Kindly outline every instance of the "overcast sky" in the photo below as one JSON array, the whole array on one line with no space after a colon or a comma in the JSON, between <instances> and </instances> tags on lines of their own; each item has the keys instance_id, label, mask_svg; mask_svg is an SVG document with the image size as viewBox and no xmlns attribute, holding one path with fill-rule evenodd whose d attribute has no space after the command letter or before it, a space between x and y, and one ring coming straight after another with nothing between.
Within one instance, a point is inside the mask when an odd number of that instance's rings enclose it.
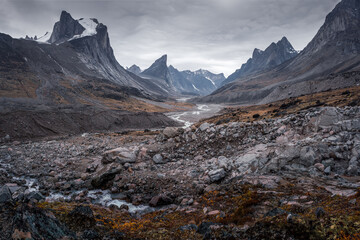
<instances>
[{"instance_id":1,"label":"overcast sky","mask_svg":"<svg viewBox=\"0 0 360 240\"><path fill-rule=\"evenodd\" d=\"M163 54L168 54L168 63L181 70L196 70L200 68L207 69L216 73L224 72L228 76L250 58L254 48L264 49L272 42L277 42L285 35L297 50L302 50L313 37L324 22L326 16L340 0L0 0L0 32L6 33L14 37L35 36L41 36L47 31L51 31L55 22L59 20L61 10L67 10L75 19L93 17L108 26L111 44L118 62L125 67L135 63L143 69L148 67Z\"/></svg>"}]
</instances>

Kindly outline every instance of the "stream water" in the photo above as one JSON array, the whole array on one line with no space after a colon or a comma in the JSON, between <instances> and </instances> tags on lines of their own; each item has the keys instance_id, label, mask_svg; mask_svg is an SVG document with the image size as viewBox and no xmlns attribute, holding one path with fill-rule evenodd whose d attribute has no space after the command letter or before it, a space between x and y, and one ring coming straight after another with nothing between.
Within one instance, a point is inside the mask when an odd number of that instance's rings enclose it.
<instances>
[{"instance_id":1,"label":"stream water","mask_svg":"<svg viewBox=\"0 0 360 240\"><path fill-rule=\"evenodd\" d=\"M190 127L192 125L202 119L211 117L215 115L224 107L223 105L215 104L197 104L195 108L189 111L168 113L167 116L174 120L179 122L182 123L184 128Z\"/></svg>"}]
</instances>

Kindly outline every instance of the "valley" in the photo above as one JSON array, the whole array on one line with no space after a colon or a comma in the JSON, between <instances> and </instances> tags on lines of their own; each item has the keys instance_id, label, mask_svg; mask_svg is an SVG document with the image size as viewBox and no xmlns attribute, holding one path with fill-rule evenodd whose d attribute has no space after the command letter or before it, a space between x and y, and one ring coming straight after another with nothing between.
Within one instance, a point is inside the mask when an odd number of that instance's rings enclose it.
<instances>
[{"instance_id":1,"label":"valley","mask_svg":"<svg viewBox=\"0 0 360 240\"><path fill-rule=\"evenodd\" d=\"M109 22L109 28L96 18L75 18L63 9L58 19L43 37L18 38L0 32L0 240L108 240L131 239L196 239L301 240L316 239L360 240L360 0L339 0L311 41L299 52L285 36L273 43L250 27L249 23L264 25L273 18L281 17L285 8L279 7L273 15L270 10L275 6L289 6L295 2L303 6L312 4L296 1L281 4L275 1L266 6L266 16L258 21L251 18L238 22L236 28L248 32L246 36L226 28L224 21L219 29L200 11L205 5L197 1L181 8L183 2L155 5L154 9L142 6L140 1L130 2L107 1L99 5L94 1L73 11L87 16L95 12ZM267 47L254 49L250 58L228 76L210 70L223 69L244 58L234 56L233 51L246 52L242 49L256 44ZM231 12L237 1L211 3L211 18L219 22ZM111 13L113 5L119 8L111 18L99 10L104 7ZM158 21L143 12L145 9L167 19ZM243 46L233 49L230 45L231 36L236 38ZM269 31L280 31L285 25L278 22ZM136 40L135 48L127 49L122 45ZM183 11L200 21L184 20ZM190 40L194 46L185 47L177 44ZM216 60L220 49L211 49L221 43L221 59ZM199 22L207 26L190 31ZM255 3L243 0L241 8ZM119 61L130 62L131 67L123 67ZM305 13L310 15L321 10L315 8ZM172 26L176 21L182 22L179 29ZM162 53L165 49L182 57ZM199 36L205 36L208 43L201 42ZM197 56L205 47L206 56ZM170 24L169 34L162 27ZM14 10L16 4L3 5ZM303 13L300 8L291 18ZM209 70L200 67L207 63ZM131 62L137 58L139 63Z\"/></svg>"}]
</instances>

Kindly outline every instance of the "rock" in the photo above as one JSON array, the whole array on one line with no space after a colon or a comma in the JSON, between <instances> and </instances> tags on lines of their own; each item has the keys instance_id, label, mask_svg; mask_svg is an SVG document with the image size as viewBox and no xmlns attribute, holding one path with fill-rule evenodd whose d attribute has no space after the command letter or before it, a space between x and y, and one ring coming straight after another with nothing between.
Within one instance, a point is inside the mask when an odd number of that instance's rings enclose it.
<instances>
[{"instance_id":1,"label":"rock","mask_svg":"<svg viewBox=\"0 0 360 240\"><path fill-rule=\"evenodd\" d=\"M8 186L4 185L0 190L0 204L12 202L12 197L11 192Z\"/></svg>"},{"instance_id":2,"label":"rock","mask_svg":"<svg viewBox=\"0 0 360 240\"><path fill-rule=\"evenodd\" d=\"M85 230L82 236L83 239L92 240L96 240L101 239L99 233L96 231L92 229L88 229L90 230Z\"/></svg>"},{"instance_id":3,"label":"rock","mask_svg":"<svg viewBox=\"0 0 360 240\"><path fill-rule=\"evenodd\" d=\"M225 170L222 168L220 169L214 170L209 172L208 175L210 179L211 183L220 181L221 180L224 178L225 178L226 174Z\"/></svg>"},{"instance_id":4,"label":"rock","mask_svg":"<svg viewBox=\"0 0 360 240\"><path fill-rule=\"evenodd\" d=\"M288 223L292 223L293 221L293 215L291 213L287 215L287 221Z\"/></svg>"},{"instance_id":5,"label":"rock","mask_svg":"<svg viewBox=\"0 0 360 240\"><path fill-rule=\"evenodd\" d=\"M39 208L32 207L26 204L22 204L17 207L15 215L13 219L13 228L12 239L74 239L76 238L75 234L70 231L64 225L60 223L52 213Z\"/></svg>"},{"instance_id":6,"label":"rock","mask_svg":"<svg viewBox=\"0 0 360 240\"><path fill-rule=\"evenodd\" d=\"M207 215L212 216L221 214L220 213L220 211L218 210L213 210L215 211L208 212Z\"/></svg>"},{"instance_id":7,"label":"rock","mask_svg":"<svg viewBox=\"0 0 360 240\"><path fill-rule=\"evenodd\" d=\"M177 136L178 134L178 128L174 127L166 127L163 131L164 136L168 138L172 138Z\"/></svg>"},{"instance_id":8,"label":"rock","mask_svg":"<svg viewBox=\"0 0 360 240\"><path fill-rule=\"evenodd\" d=\"M210 124L208 123L204 123L200 126L200 130L202 131L206 131L210 126Z\"/></svg>"},{"instance_id":9,"label":"rock","mask_svg":"<svg viewBox=\"0 0 360 240\"><path fill-rule=\"evenodd\" d=\"M315 214L317 218L321 218L321 217L325 216L326 212L325 211L322 207L318 207L315 211Z\"/></svg>"},{"instance_id":10,"label":"rock","mask_svg":"<svg viewBox=\"0 0 360 240\"><path fill-rule=\"evenodd\" d=\"M273 217L285 214L288 214L288 212L282 209L278 208L275 208L271 210L264 215L266 217Z\"/></svg>"},{"instance_id":11,"label":"rock","mask_svg":"<svg viewBox=\"0 0 360 240\"><path fill-rule=\"evenodd\" d=\"M217 223L209 222L202 222L199 226L197 232L198 233L204 235L210 234L211 232L211 226L218 225Z\"/></svg>"},{"instance_id":12,"label":"rock","mask_svg":"<svg viewBox=\"0 0 360 240\"><path fill-rule=\"evenodd\" d=\"M105 152L103 155L102 162L103 164L107 164L115 161L121 163L121 164L130 163L135 163L136 161L136 156L135 152L131 152L129 149L123 148L117 148Z\"/></svg>"},{"instance_id":13,"label":"rock","mask_svg":"<svg viewBox=\"0 0 360 240\"><path fill-rule=\"evenodd\" d=\"M153 162L156 164L163 164L167 163L167 160L162 157L161 154L157 154L153 156Z\"/></svg>"},{"instance_id":14,"label":"rock","mask_svg":"<svg viewBox=\"0 0 360 240\"><path fill-rule=\"evenodd\" d=\"M316 159L316 155L317 156L312 147L306 146L308 147L304 147L300 150L300 154L301 164L302 164L307 167L313 166Z\"/></svg>"},{"instance_id":15,"label":"rock","mask_svg":"<svg viewBox=\"0 0 360 240\"><path fill-rule=\"evenodd\" d=\"M182 231L198 231L198 227L194 224L191 224L187 225L179 227L179 230Z\"/></svg>"},{"instance_id":16,"label":"rock","mask_svg":"<svg viewBox=\"0 0 360 240\"><path fill-rule=\"evenodd\" d=\"M320 129L328 128L332 126L336 123L341 119L341 115L337 110L335 107L325 107L327 108L323 108L315 123L315 129L318 131Z\"/></svg>"},{"instance_id":17,"label":"rock","mask_svg":"<svg viewBox=\"0 0 360 240\"><path fill-rule=\"evenodd\" d=\"M331 168L329 165L324 171L324 173L328 175L329 174L331 173Z\"/></svg>"},{"instance_id":18,"label":"rock","mask_svg":"<svg viewBox=\"0 0 360 240\"><path fill-rule=\"evenodd\" d=\"M121 170L119 169L113 169L104 173L99 176L92 179L91 184L94 188L101 188L105 187L108 182L114 179L117 174L121 172Z\"/></svg>"},{"instance_id":19,"label":"rock","mask_svg":"<svg viewBox=\"0 0 360 240\"><path fill-rule=\"evenodd\" d=\"M88 206L82 205L78 206L76 206L68 215L68 217L71 222L72 227L76 229L83 228L83 227L87 228L91 228L95 226L96 222L92 209Z\"/></svg>"},{"instance_id":20,"label":"rock","mask_svg":"<svg viewBox=\"0 0 360 240\"><path fill-rule=\"evenodd\" d=\"M350 165L347 169L347 174L351 176L358 176L359 174L359 167L355 165Z\"/></svg>"},{"instance_id":21,"label":"rock","mask_svg":"<svg viewBox=\"0 0 360 240\"><path fill-rule=\"evenodd\" d=\"M324 171L325 167L324 165L320 163L316 163L314 166L316 169L322 172Z\"/></svg>"},{"instance_id":22,"label":"rock","mask_svg":"<svg viewBox=\"0 0 360 240\"><path fill-rule=\"evenodd\" d=\"M45 200L45 198L40 192L36 191L32 192L31 192L27 194L25 194L25 199L29 201L34 200L38 201Z\"/></svg>"},{"instance_id":23,"label":"rock","mask_svg":"<svg viewBox=\"0 0 360 240\"><path fill-rule=\"evenodd\" d=\"M173 200L165 195L164 194L160 194L160 195L154 197L150 200L149 204L151 207L155 207L167 205L172 204Z\"/></svg>"},{"instance_id":24,"label":"rock","mask_svg":"<svg viewBox=\"0 0 360 240\"><path fill-rule=\"evenodd\" d=\"M231 170L232 166L231 165L231 161L227 158L224 156L220 156L217 161L218 167L223 168L225 170Z\"/></svg>"}]
</instances>

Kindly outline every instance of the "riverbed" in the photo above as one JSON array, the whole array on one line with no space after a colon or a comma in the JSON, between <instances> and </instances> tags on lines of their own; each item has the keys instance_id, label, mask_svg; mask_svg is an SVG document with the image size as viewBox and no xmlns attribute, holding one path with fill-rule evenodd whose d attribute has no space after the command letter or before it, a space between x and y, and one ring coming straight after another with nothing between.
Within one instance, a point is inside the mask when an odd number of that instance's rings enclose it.
<instances>
[{"instance_id":1,"label":"riverbed","mask_svg":"<svg viewBox=\"0 0 360 240\"><path fill-rule=\"evenodd\" d=\"M202 119L211 117L215 115L221 110L225 107L224 106L219 104L197 104L194 108L188 111L167 113L166 115L172 119L181 123L182 123L184 128L190 127L190 126L199 121Z\"/></svg>"}]
</instances>

